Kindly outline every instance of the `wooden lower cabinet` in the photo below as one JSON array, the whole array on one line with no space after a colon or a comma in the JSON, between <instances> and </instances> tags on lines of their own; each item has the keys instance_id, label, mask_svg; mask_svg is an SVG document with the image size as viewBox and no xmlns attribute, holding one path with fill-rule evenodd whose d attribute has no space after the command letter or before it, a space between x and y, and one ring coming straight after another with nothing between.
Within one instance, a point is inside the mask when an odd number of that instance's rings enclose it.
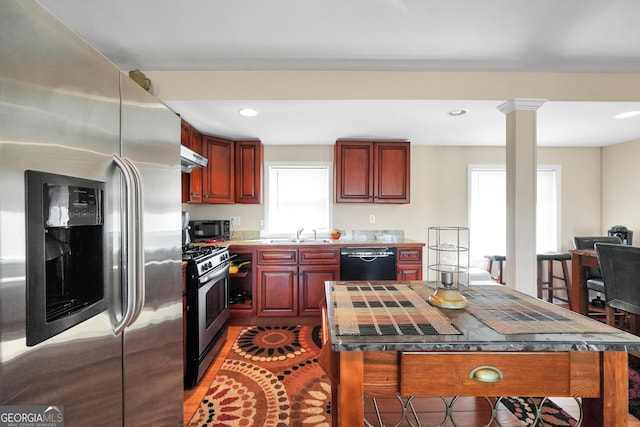
<instances>
[{"instance_id":1,"label":"wooden lower cabinet","mask_svg":"<svg viewBox=\"0 0 640 427\"><path fill-rule=\"evenodd\" d=\"M423 276L422 255L422 247L401 247L397 249L396 271L397 280L422 280Z\"/></svg>"},{"instance_id":2,"label":"wooden lower cabinet","mask_svg":"<svg viewBox=\"0 0 640 427\"><path fill-rule=\"evenodd\" d=\"M238 271L230 275L229 287L230 315L231 319L242 318L250 318L256 316L256 305L257 295L254 288L255 268L255 247L232 246L229 250L235 264L249 263L240 267Z\"/></svg>"},{"instance_id":3,"label":"wooden lower cabinet","mask_svg":"<svg viewBox=\"0 0 640 427\"><path fill-rule=\"evenodd\" d=\"M422 266L415 265L406 266L408 265L397 265L397 280L422 280L423 272Z\"/></svg>"},{"instance_id":4,"label":"wooden lower cabinet","mask_svg":"<svg viewBox=\"0 0 640 427\"><path fill-rule=\"evenodd\" d=\"M292 249L273 248L257 251L257 275L258 279L257 288L258 295L257 308L257 316L321 316L320 303L324 297L324 282L339 280L339 249L333 248L314 248Z\"/></svg>"},{"instance_id":5,"label":"wooden lower cabinet","mask_svg":"<svg viewBox=\"0 0 640 427\"><path fill-rule=\"evenodd\" d=\"M293 316L297 315L298 275L298 266L264 266L257 269L258 273L258 316Z\"/></svg>"},{"instance_id":6,"label":"wooden lower cabinet","mask_svg":"<svg viewBox=\"0 0 640 427\"><path fill-rule=\"evenodd\" d=\"M299 281L298 292L299 290L299 307L298 316L321 316L320 302L325 298L325 289L324 285L325 281L334 281L339 279L339 266L325 265L315 265L311 266L300 266L298 275Z\"/></svg>"},{"instance_id":7,"label":"wooden lower cabinet","mask_svg":"<svg viewBox=\"0 0 640 427\"><path fill-rule=\"evenodd\" d=\"M289 246L269 246L271 247L256 249L256 279L255 292L256 316L321 316L320 302L324 299L324 285L326 281L340 281L340 249L336 246L293 247ZM396 268L398 280L423 280L422 246L398 247Z\"/></svg>"}]
</instances>

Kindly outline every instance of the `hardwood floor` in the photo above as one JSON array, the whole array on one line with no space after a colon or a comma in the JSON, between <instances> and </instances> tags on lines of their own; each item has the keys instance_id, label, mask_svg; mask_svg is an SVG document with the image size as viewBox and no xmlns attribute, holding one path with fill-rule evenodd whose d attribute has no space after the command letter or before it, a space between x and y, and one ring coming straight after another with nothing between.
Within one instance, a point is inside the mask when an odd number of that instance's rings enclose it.
<instances>
[{"instance_id":1,"label":"hardwood floor","mask_svg":"<svg viewBox=\"0 0 640 427\"><path fill-rule=\"evenodd\" d=\"M196 411L209 386L212 382L226 355L243 327L239 326L230 326L227 340L220 352L197 386L190 390L184 390L184 425L189 426L189 422ZM489 412L488 405L483 398L465 398L456 404L453 419L457 425L474 426L482 426L489 418ZM422 419L432 417L437 419L442 408L442 403L439 398L415 398L414 406ZM384 413L383 420L393 425L392 421L398 419L400 411L400 405L393 399L377 399L379 406ZM579 413L578 406L574 399L568 398L552 398L556 403L577 419ZM513 416L507 409L499 409L498 414L498 419L503 426L515 425ZM375 422L376 418L371 401L365 403L365 412L370 422ZM640 427L640 420L630 415L627 427Z\"/></svg>"},{"instance_id":2,"label":"hardwood floor","mask_svg":"<svg viewBox=\"0 0 640 427\"><path fill-rule=\"evenodd\" d=\"M183 409L184 417L184 424L186 427L195 413L202 399L206 393L216 374L230 349L243 327L241 326L230 326L228 332L227 340L214 361L206 372L198 385L192 389L184 391L184 404Z\"/></svg>"}]
</instances>

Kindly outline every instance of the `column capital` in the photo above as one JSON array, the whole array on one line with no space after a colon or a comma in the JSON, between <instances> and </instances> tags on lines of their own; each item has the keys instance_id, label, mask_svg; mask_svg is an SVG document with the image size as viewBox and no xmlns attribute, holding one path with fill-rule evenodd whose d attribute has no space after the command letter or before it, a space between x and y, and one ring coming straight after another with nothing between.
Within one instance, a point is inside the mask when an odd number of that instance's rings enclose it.
<instances>
[{"instance_id":1,"label":"column capital","mask_svg":"<svg viewBox=\"0 0 640 427\"><path fill-rule=\"evenodd\" d=\"M502 104L497 107L499 110L505 114L507 114L517 110L535 111L541 107L547 100L543 99L516 98L515 98Z\"/></svg>"}]
</instances>

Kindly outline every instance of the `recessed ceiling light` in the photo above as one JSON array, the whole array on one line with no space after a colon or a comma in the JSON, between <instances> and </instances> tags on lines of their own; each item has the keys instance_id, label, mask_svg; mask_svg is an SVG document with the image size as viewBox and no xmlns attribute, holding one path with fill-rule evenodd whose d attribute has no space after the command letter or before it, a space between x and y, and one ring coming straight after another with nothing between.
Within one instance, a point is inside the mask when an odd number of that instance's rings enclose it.
<instances>
[{"instance_id":1,"label":"recessed ceiling light","mask_svg":"<svg viewBox=\"0 0 640 427\"><path fill-rule=\"evenodd\" d=\"M618 119L619 118L627 118L632 117L638 115L640 115L640 111L628 111L630 112L626 112L615 115L614 118Z\"/></svg>"},{"instance_id":2,"label":"recessed ceiling light","mask_svg":"<svg viewBox=\"0 0 640 427\"><path fill-rule=\"evenodd\" d=\"M468 110L466 109L457 109L455 110L450 111L447 113L451 116L460 116L464 115L468 113Z\"/></svg>"},{"instance_id":3,"label":"recessed ceiling light","mask_svg":"<svg viewBox=\"0 0 640 427\"><path fill-rule=\"evenodd\" d=\"M239 114L245 117L253 117L258 115L258 112L255 110L251 108L241 108L238 112L239 112Z\"/></svg>"}]
</instances>

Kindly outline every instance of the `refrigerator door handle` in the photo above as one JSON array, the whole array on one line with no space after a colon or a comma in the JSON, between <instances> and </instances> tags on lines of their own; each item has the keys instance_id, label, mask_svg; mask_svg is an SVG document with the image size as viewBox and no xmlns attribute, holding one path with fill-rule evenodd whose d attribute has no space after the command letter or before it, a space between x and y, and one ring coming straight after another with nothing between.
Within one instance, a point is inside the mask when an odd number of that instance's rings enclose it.
<instances>
[{"instance_id":1,"label":"refrigerator door handle","mask_svg":"<svg viewBox=\"0 0 640 427\"><path fill-rule=\"evenodd\" d=\"M145 266L143 236L143 211L144 191L142 178L138 169L130 159L124 158L123 160L128 166L133 176L135 185L134 201L135 205L135 219L132 223L134 230L135 239L134 254L135 264L134 268L136 290L135 291L136 298L134 312L128 323L128 326L132 325L137 319L141 313L145 302Z\"/></svg>"},{"instance_id":2,"label":"refrigerator door handle","mask_svg":"<svg viewBox=\"0 0 640 427\"><path fill-rule=\"evenodd\" d=\"M120 170L124 178L125 190L124 205L125 203L124 216L121 227L122 237L122 247L124 263L122 270L123 274L124 290L123 294L124 304L122 318L114 325L113 329L114 335L119 335L130 322L134 315L136 304L136 290L134 273L135 259L134 250L136 241L135 234L131 229L134 222L135 212L134 178L128 164L121 158L116 153L112 157L115 164Z\"/></svg>"}]
</instances>

